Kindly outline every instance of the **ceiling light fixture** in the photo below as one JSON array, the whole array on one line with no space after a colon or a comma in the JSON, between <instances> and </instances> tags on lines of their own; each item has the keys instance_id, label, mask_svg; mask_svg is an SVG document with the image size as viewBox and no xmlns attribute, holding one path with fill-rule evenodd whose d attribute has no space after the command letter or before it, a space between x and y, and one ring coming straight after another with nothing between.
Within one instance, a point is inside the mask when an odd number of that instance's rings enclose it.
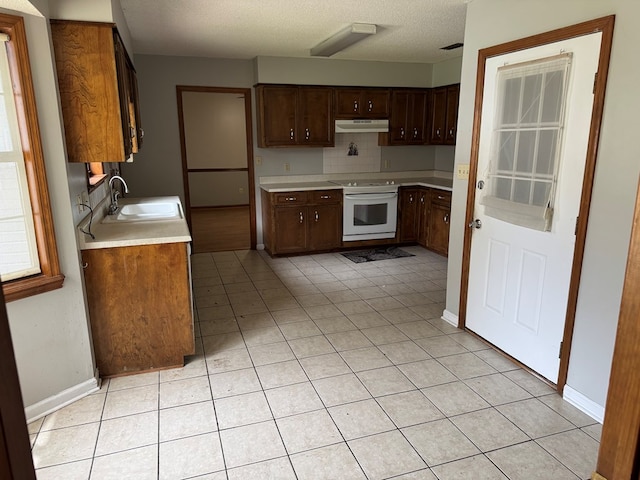
<instances>
[{"instance_id":1,"label":"ceiling light fixture","mask_svg":"<svg viewBox=\"0 0 640 480\"><path fill-rule=\"evenodd\" d=\"M376 33L376 24L370 24L354 23L325 40L310 50L311 56L316 56L329 57L364 39L368 36Z\"/></svg>"}]
</instances>

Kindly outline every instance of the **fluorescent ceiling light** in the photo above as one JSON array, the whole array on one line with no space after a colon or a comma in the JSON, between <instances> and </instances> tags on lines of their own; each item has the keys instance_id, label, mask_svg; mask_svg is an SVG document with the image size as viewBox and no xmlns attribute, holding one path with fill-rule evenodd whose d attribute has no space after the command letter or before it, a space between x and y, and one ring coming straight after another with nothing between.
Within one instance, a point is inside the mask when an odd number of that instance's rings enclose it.
<instances>
[{"instance_id":1,"label":"fluorescent ceiling light","mask_svg":"<svg viewBox=\"0 0 640 480\"><path fill-rule=\"evenodd\" d=\"M370 24L355 23L344 29L322 42L310 50L311 56L318 56L329 57L338 52L343 50L368 36L376 33L376 25Z\"/></svg>"}]
</instances>

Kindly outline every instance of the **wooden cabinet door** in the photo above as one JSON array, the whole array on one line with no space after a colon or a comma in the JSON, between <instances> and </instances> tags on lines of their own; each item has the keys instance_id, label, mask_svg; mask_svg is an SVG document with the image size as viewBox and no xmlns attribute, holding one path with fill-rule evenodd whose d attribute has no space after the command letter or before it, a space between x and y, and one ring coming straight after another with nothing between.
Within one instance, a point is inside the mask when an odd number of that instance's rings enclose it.
<instances>
[{"instance_id":1,"label":"wooden cabinet door","mask_svg":"<svg viewBox=\"0 0 640 480\"><path fill-rule=\"evenodd\" d=\"M436 252L446 256L448 252L449 234L449 227L450 207L445 206L437 203L432 203L429 212L428 248Z\"/></svg>"},{"instance_id":2,"label":"wooden cabinet door","mask_svg":"<svg viewBox=\"0 0 640 480\"><path fill-rule=\"evenodd\" d=\"M114 45L114 49L116 64L117 79L122 133L123 131L124 153L126 158L132 153L137 152L137 142L135 142L136 132L135 127L132 123L129 106L130 90L131 92L130 84L128 60L126 57L124 46L118 34L113 31Z\"/></svg>"},{"instance_id":3,"label":"wooden cabinet door","mask_svg":"<svg viewBox=\"0 0 640 480\"><path fill-rule=\"evenodd\" d=\"M423 144L427 143L426 123L427 117L427 91L423 92L411 92L411 106L409 120L410 131L408 133L408 138L407 143L412 144Z\"/></svg>"},{"instance_id":4,"label":"wooden cabinet door","mask_svg":"<svg viewBox=\"0 0 640 480\"><path fill-rule=\"evenodd\" d=\"M349 89L339 88L335 90L335 114L336 118L350 118L359 117L361 114L362 101L361 96L362 91L359 89Z\"/></svg>"},{"instance_id":5,"label":"wooden cabinet door","mask_svg":"<svg viewBox=\"0 0 640 480\"><path fill-rule=\"evenodd\" d=\"M430 190L426 188L421 188L418 192L417 220L418 230L417 241L421 246L427 247L429 227L429 220L428 215L430 207Z\"/></svg>"},{"instance_id":6,"label":"wooden cabinet door","mask_svg":"<svg viewBox=\"0 0 640 480\"><path fill-rule=\"evenodd\" d=\"M331 205L317 205L308 207L308 223L309 227L308 234L308 246L309 250L329 250L339 247L341 243L341 231L342 224L341 207L337 204Z\"/></svg>"},{"instance_id":7,"label":"wooden cabinet door","mask_svg":"<svg viewBox=\"0 0 640 480\"><path fill-rule=\"evenodd\" d=\"M418 237L418 202L419 190L416 188L403 188L400 192L400 233L399 237L401 242L415 242Z\"/></svg>"},{"instance_id":8,"label":"wooden cabinet door","mask_svg":"<svg viewBox=\"0 0 640 480\"><path fill-rule=\"evenodd\" d=\"M316 87L299 87L298 92L297 126L298 130L296 134L297 143L301 145L318 146L330 146L334 145L334 139L335 127L332 112L332 91L330 88Z\"/></svg>"},{"instance_id":9,"label":"wooden cabinet door","mask_svg":"<svg viewBox=\"0 0 640 480\"><path fill-rule=\"evenodd\" d=\"M409 92L400 90L392 91L391 102L391 112L389 126L389 143L392 145L399 145L406 144L408 132Z\"/></svg>"},{"instance_id":10,"label":"wooden cabinet door","mask_svg":"<svg viewBox=\"0 0 640 480\"><path fill-rule=\"evenodd\" d=\"M260 121L259 128L260 132L259 139L259 147L280 146L286 146L295 145L298 133L296 129L297 91L296 87L263 86L258 88L259 117Z\"/></svg>"},{"instance_id":11,"label":"wooden cabinet door","mask_svg":"<svg viewBox=\"0 0 640 480\"><path fill-rule=\"evenodd\" d=\"M378 118L387 118L389 115L389 108L390 96L388 90L368 89L363 89L361 97L361 114L363 117Z\"/></svg>"},{"instance_id":12,"label":"wooden cabinet door","mask_svg":"<svg viewBox=\"0 0 640 480\"><path fill-rule=\"evenodd\" d=\"M444 144L446 125L447 99L447 87L433 88L432 95L432 106L430 130L430 137L429 139L431 144Z\"/></svg>"},{"instance_id":13,"label":"wooden cabinet door","mask_svg":"<svg viewBox=\"0 0 640 480\"><path fill-rule=\"evenodd\" d=\"M273 248L273 253L278 254L304 252L307 247L307 207L302 206L292 207L274 207L275 233L275 240Z\"/></svg>"},{"instance_id":14,"label":"wooden cabinet door","mask_svg":"<svg viewBox=\"0 0 640 480\"><path fill-rule=\"evenodd\" d=\"M455 145L456 141L457 118L459 102L459 85L452 85L447 88L446 114L445 127L445 136L444 143L448 145Z\"/></svg>"}]
</instances>

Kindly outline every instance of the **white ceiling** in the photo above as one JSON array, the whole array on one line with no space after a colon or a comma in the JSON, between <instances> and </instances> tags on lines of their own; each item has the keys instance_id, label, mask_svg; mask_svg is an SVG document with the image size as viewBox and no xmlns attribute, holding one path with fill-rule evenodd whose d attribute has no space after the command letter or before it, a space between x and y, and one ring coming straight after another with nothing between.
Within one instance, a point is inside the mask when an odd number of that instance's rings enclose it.
<instances>
[{"instance_id":1,"label":"white ceiling","mask_svg":"<svg viewBox=\"0 0 640 480\"><path fill-rule=\"evenodd\" d=\"M352 23L369 23L377 25L379 32L331 57L339 59L421 63L433 63L462 55L462 48L446 52L440 48L463 40L467 0L120 0L133 41L134 53L143 54L249 59L260 56L309 57L309 49Z\"/></svg>"}]
</instances>

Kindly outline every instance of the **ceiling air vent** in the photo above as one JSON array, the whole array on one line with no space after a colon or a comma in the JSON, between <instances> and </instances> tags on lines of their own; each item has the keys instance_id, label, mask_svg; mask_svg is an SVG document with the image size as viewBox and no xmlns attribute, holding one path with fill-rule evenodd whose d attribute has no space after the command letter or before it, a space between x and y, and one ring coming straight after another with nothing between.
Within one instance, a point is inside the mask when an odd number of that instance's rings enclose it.
<instances>
[{"instance_id":1,"label":"ceiling air vent","mask_svg":"<svg viewBox=\"0 0 640 480\"><path fill-rule=\"evenodd\" d=\"M463 47L463 43L459 43L459 42L441 48L441 50L452 50Z\"/></svg>"}]
</instances>

